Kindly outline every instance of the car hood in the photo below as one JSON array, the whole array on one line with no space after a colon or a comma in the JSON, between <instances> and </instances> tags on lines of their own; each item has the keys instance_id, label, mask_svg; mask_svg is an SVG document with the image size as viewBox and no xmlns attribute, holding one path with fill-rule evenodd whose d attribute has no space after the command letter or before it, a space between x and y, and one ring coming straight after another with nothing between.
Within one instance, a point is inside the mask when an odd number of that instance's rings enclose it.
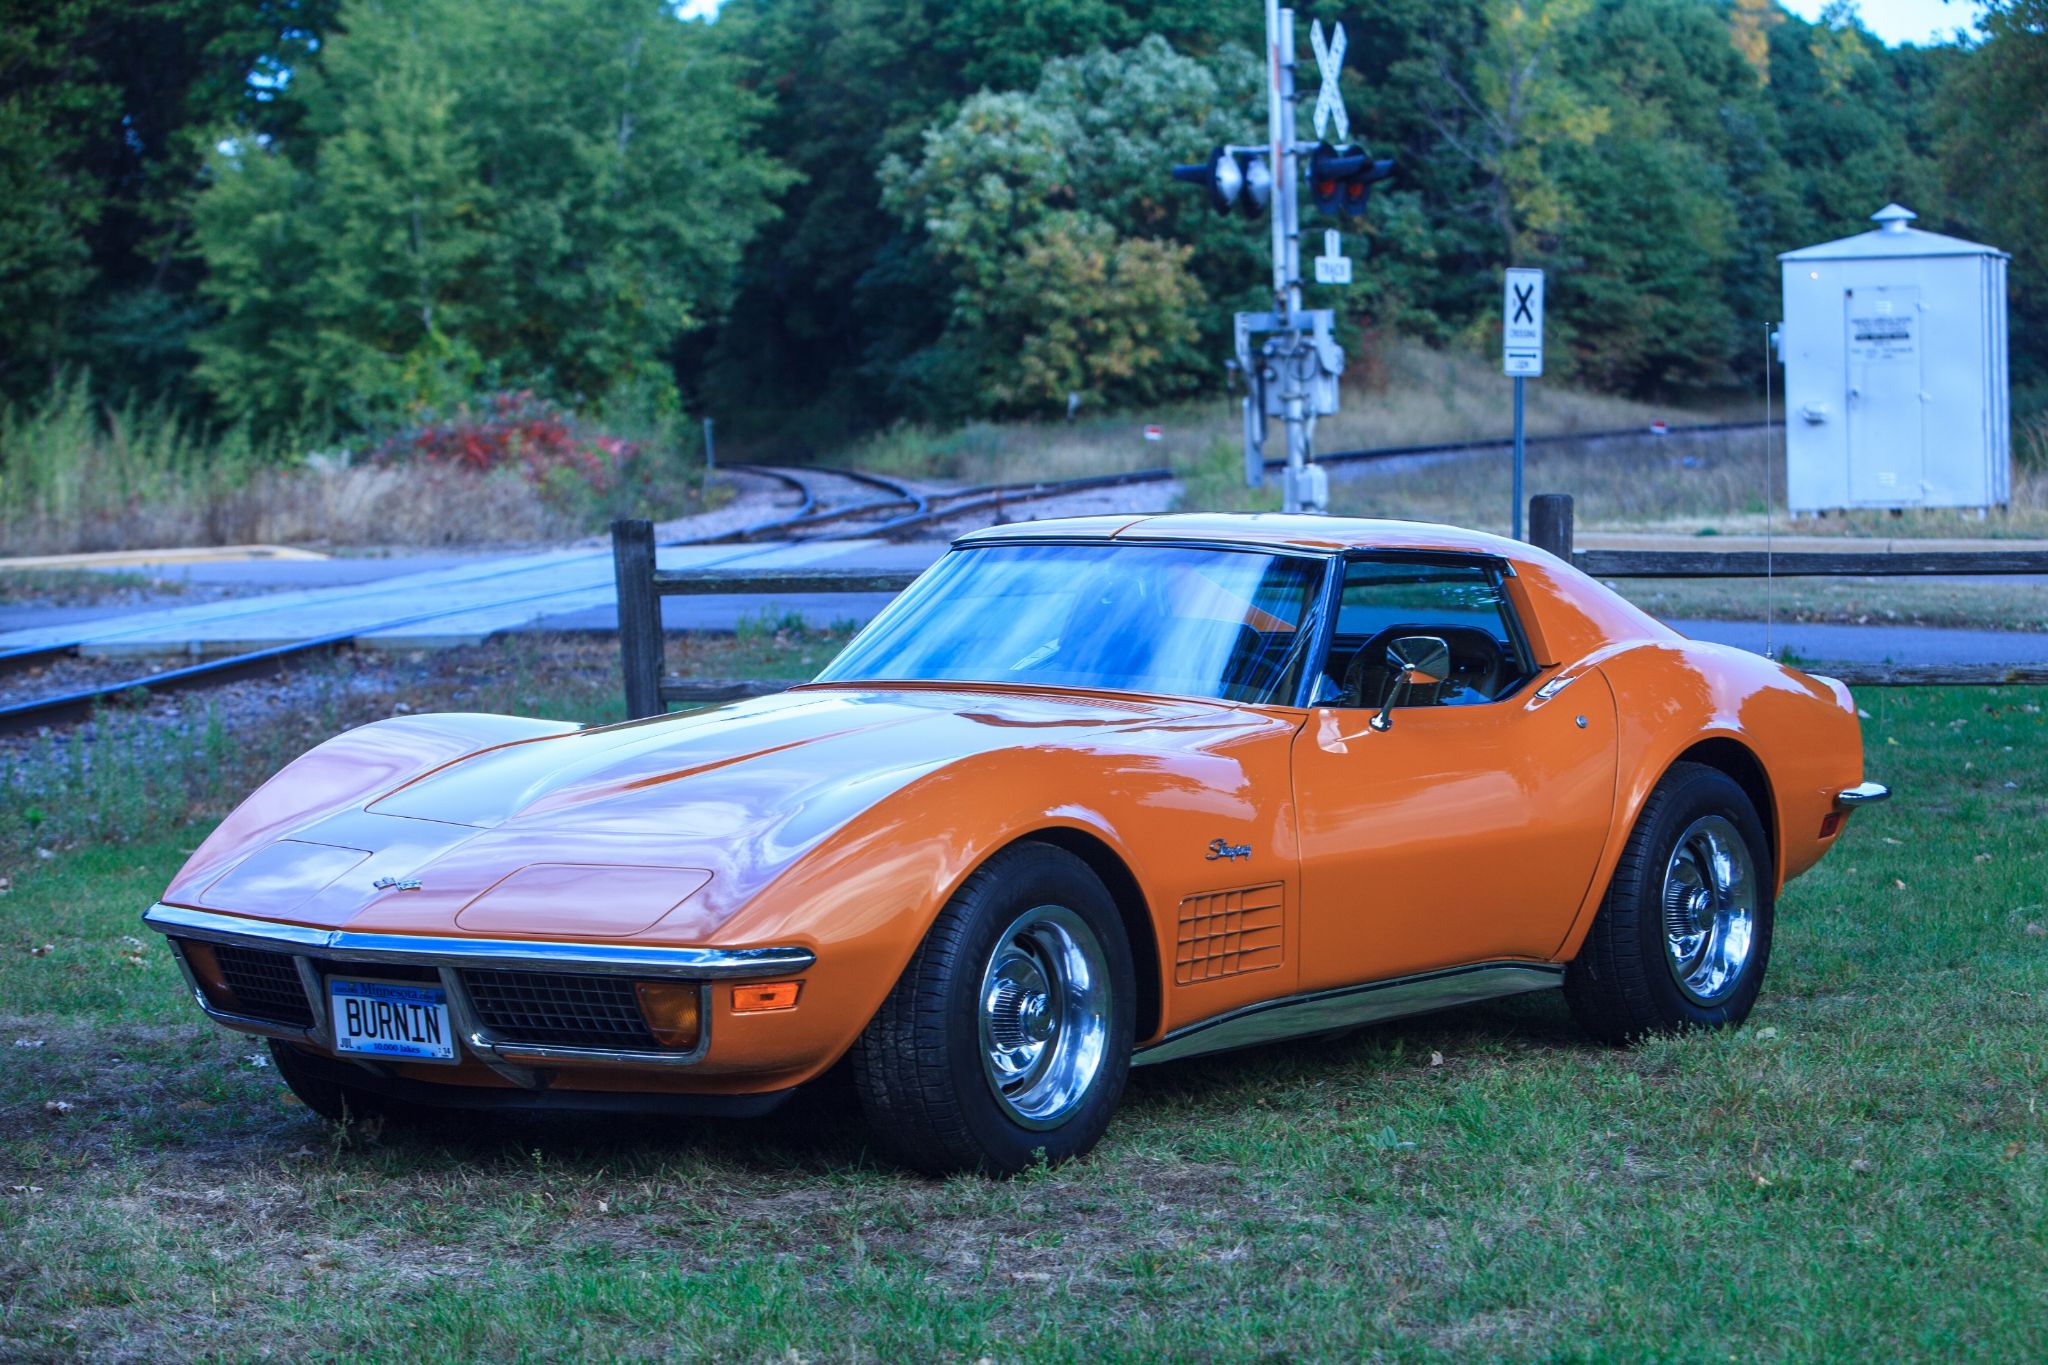
<instances>
[{"instance_id":1,"label":"car hood","mask_svg":"<svg viewBox=\"0 0 2048 1365\"><path fill-rule=\"evenodd\" d=\"M999 749L1088 748L1117 751L1197 748L1224 735L1273 725L1272 718L1202 701L907 686L887 689L811 688L687 715L542 736L478 750L324 812L203 868L189 865L166 898L178 903L322 926L517 937L576 934L702 941L783 870L853 819L907 786L973 757Z\"/></svg>"}]
</instances>

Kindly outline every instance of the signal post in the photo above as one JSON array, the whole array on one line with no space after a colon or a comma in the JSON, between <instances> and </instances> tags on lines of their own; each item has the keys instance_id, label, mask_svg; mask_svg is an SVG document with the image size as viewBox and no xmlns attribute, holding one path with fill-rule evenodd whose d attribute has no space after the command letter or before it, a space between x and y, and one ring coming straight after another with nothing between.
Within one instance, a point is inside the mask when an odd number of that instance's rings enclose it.
<instances>
[{"instance_id":1,"label":"signal post","mask_svg":"<svg viewBox=\"0 0 2048 1365\"><path fill-rule=\"evenodd\" d=\"M1321 511L1327 507L1327 476L1312 460L1315 419L1337 412L1344 355L1332 336L1333 311L1301 307L1299 188L1305 156L1316 208L1345 219L1364 215L1372 184L1391 175L1395 164L1344 144L1350 128L1337 86L1347 39L1340 23L1326 40L1319 20L1311 25L1311 38L1322 81L1314 116L1318 141L1300 142L1295 130L1295 30L1293 9L1266 0L1268 123L1266 144L1217 147L1206 162L1174 167L1174 179L1205 186L1219 214L1235 208L1254 220L1271 206L1273 309L1235 315L1234 358L1247 387L1242 402L1246 482L1252 488L1264 484L1267 421L1278 418L1285 429L1284 509L1290 512ZM1314 261L1319 283L1349 283L1352 263L1341 254L1339 232L1328 230L1324 254ZM1332 123L1339 146L1320 140Z\"/></svg>"}]
</instances>

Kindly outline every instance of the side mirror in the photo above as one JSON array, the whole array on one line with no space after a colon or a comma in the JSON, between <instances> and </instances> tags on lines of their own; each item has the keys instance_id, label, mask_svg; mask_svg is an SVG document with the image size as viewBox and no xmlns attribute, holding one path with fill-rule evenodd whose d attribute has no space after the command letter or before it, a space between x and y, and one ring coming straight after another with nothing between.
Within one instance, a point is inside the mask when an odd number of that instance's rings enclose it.
<instances>
[{"instance_id":1,"label":"side mirror","mask_svg":"<svg viewBox=\"0 0 2048 1365\"><path fill-rule=\"evenodd\" d=\"M1450 654L1448 645L1442 638L1430 636L1399 637L1388 644L1387 655L1389 676L1381 708L1369 723L1373 729L1384 731L1391 728L1390 712L1397 701L1412 687L1434 685L1444 682L1450 675Z\"/></svg>"}]
</instances>

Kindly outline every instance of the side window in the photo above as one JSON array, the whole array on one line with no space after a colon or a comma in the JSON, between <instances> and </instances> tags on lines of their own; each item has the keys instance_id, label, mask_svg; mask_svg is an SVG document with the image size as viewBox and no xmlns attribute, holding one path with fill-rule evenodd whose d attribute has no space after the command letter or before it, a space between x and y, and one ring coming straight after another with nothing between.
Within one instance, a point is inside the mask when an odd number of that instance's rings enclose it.
<instances>
[{"instance_id":1,"label":"side window","mask_svg":"<svg viewBox=\"0 0 2048 1365\"><path fill-rule=\"evenodd\" d=\"M1354 560L1347 566L1320 692L1324 704L1364 708L1382 705L1391 676L1386 654L1391 641L1406 636L1435 636L1449 646L1451 670L1444 683L1429 688L1410 688L1401 705L1481 705L1508 695L1529 675L1529 664L1496 568L1481 561L1404 558Z\"/></svg>"}]
</instances>

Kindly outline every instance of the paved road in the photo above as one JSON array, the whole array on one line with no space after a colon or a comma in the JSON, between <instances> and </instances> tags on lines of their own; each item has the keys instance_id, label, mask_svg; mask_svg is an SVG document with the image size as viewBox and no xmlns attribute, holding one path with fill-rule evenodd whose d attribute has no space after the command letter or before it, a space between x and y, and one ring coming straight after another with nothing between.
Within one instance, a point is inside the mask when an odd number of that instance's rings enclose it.
<instances>
[{"instance_id":1,"label":"paved road","mask_svg":"<svg viewBox=\"0 0 2048 1365\"><path fill-rule=\"evenodd\" d=\"M1777 657L1811 661L1907 664L2021 664L2048 665L2048 634L1904 626L1778 623L1767 630L1764 622L1675 620L1668 623L1691 638L1715 641L1760 653L1765 652L1767 632Z\"/></svg>"}]
</instances>

